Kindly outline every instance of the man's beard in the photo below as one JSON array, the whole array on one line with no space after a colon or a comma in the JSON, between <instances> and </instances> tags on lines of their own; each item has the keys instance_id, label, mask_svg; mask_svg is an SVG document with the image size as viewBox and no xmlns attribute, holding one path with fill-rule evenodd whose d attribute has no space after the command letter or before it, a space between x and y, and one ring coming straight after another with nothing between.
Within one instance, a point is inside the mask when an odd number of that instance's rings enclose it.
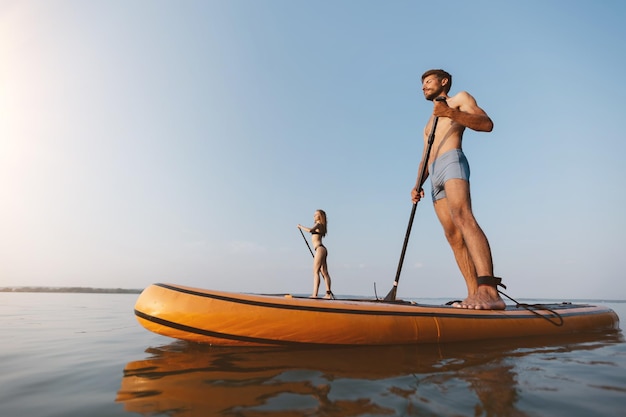
<instances>
[{"instance_id":1,"label":"man's beard","mask_svg":"<svg viewBox=\"0 0 626 417\"><path fill-rule=\"evenodd\" d=\"M425 96L426 100L431 101L432 101L436 98L442 95L443 91L443 89L439 89L430 94Z\"/></svg>"}]
</instances>

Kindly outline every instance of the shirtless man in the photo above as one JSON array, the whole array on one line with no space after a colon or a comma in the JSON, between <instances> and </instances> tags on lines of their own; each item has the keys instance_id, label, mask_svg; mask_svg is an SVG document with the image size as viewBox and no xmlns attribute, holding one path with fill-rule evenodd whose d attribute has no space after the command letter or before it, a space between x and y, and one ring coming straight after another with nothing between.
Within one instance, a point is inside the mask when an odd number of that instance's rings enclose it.
<instances>
[{"instance_id":1,"label":"shirtless man","mask_svg":"<svg viewBox=\"0 0 626 417\"><path fill-rule=\"evenodd\" d=\"M469 166L462 150L462 138L465 127L477 131L491 132L494 124L485 111L478 106L475 100L469 93L462 91L452 97L448 96L452 79L451 75L442 70L429 70L422 75L422 88L425 98L434 103L434 110L425 128L424 139L426 145L435 117L439 118L428 162L424 161L425 153L422 157L418 172L421 172L423 164L427 163L427 170L422 182L430 175L431 179L434 209L443 227L445 235L453 251L457 263L466 282L469 295L463 302L453 304L455 307L473 309L505 309L505 304L497 290L498 285L502 286L501 279L493 277L493 266L491 252L487 238L472 214L469 181ZM417 203L424 195L422 184L416 184L411 193L413 202ZM438 97L445 97L446 101L434 101Z\"/></svg>"}]
</instances>

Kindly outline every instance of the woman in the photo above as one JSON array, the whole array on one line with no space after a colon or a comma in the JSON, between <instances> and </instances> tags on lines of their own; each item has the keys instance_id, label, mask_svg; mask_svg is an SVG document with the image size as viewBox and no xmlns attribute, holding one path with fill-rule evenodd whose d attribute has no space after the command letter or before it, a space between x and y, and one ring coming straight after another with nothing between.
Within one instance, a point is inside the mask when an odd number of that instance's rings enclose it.
<instances>
[{"instance_id":1,"label":"woman","mask_svg":"<svg viewBox=\"0 0 626 417\"><path fill-rule=\"evenodd\" d=\"M317 210L314 215L314 220L315 224L310 229L299 224L296 226L302 230L311 233L313 245L315 250L313 266L314 286L311 298L317 298L318 291L320 283L320 271L324 278L326 286L326 295L323 297L327 299L334 298L331 289L331 279L328 271L327 262L327 250L322 243L322 238L327 234L327 224L326 213L322 210Z\"/></svg>"}]
</instances>

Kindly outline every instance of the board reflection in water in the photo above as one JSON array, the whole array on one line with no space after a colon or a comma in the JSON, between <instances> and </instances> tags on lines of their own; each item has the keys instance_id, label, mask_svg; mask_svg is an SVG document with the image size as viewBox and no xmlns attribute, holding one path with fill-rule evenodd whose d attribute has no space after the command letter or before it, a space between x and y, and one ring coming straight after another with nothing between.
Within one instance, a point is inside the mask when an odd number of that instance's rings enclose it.
<instances>
[{"instance_id":1,"label":"board reflection in water","mask_svg":"<svg viewBox=\"0 0 626 417\"><path fill-rule=\"evenodd\" d=\"M130 362L126 365L116 401L123 403L127 411L150 415L161 413L179 417L218 415L260 416L267 415L325 415L329 416L450 414L473 415L527 415L518 408L520 381L528 370L517 366L519 360L532 355L565 355L577 351L591 351L621 340L619 332L600 335L581 335L553 338L531 338L443 345L322 348L236 348L212 347L179 341L162 347L148 349L149 358Z\"/></svg>"}]
</instances>

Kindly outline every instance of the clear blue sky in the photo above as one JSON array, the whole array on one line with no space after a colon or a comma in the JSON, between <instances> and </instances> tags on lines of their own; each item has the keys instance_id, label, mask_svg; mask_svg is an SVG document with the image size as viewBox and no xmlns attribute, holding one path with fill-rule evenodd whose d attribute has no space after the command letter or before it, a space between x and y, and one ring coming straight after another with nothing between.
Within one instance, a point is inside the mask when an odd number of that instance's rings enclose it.
<instances>
[{"instance_id":1,"label":"clear blue sky","mask_svg":"<svg viewBox=\"0 0 626 417\"><path fill-rule=\"evenodd\" d=\"M410 196L422 148L421 133L433 106L422 96L420 75L429 68L443 68L453 74L452 94L468 90L496 123L492 133L466 132L464 147L472 168L472 192L475 215L492 244L496 275L503 277L511 297L626 299L626 282L623 263L626 226L624 104L626 93L626 3L619 1L300 1L296 0L164 1L4 1L0 5L0 286L42 285L141 288L157 281L230 291L310 293L312 259L295 224L311 225L314 211L322 207L329 215L329 264L335 294L373 295L375 282L380 296L391 289L411 208ZM399 297L463 297L466 290L428 198L419 204L399 286Z\"/></svg>"}]
</instances>

